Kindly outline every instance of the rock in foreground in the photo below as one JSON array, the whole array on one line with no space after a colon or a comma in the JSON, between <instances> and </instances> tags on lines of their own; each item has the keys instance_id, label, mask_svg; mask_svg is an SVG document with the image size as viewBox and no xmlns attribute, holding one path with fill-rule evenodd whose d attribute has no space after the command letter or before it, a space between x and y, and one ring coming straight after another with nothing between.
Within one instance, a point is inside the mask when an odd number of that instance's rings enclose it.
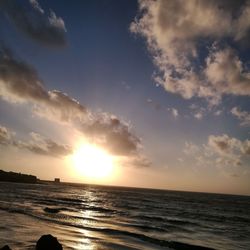
<instances>
[{"instance_id":1,"label":"rock in foreground","mask_svg":"<svg viewBox=\"0 0 250 250\"><path fill-rule=\"evenodd\" d=\"M49 234L47 235L45 235L41 236L39 240L37 241L36 246L36 250L46 250L50 249L57 250L61 250L63 249L61 244L58 242L57 238Z\"/></svg>"},{"instance_id":2,"label":"rock in foreground","mask_svg":"<svg viewBox=\"0 0 250 250\"><path fill-rule=\"evenodd\" d=\"M11 250L9 246L7 245L6 245L0 249L1 250Z\"/></svg>"},{"instance_id":3,"label":"rock in foreground","mask_svg":"<svg viewBox=\"0 0 250 250\"><path fill-rule=\"evenodd\" d=\"M49 234L48 235L44 235L40 237L36 244L36 250L63 250L63 249L62 245L58 242L57 238ZM0 250L11 250L11 248L7 245L3 246L5 247L0 248Z\"/></svg>"}]
</instances>

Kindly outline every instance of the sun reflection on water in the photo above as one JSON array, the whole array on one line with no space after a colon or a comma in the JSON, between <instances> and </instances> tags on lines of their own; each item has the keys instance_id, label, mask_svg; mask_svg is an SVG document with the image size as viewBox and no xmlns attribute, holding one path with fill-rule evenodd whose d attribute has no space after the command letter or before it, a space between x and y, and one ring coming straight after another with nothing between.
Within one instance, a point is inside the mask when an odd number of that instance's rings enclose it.
<instances>
[{"instance_id":1,"label":"sun reflection on water","mask_svg":"<svg viewBox=\"0 0 250 250\"><path fill-rule=\"evenodd\" d=\"M84 190L83 199L83 209L80 211L81 215L78 222L80 224L86 227L92 227L91 223L92 224L94 223L92 219L95 219L95 215L94 211L90 210L85 207L87 201L87 206L94 206L94 201L96 200L96 196L94 196L94 193L90 190ZM98 238L95 232L91 230L83 229L79 229L79 231L82 235L82 237L80 241L79 241L77 245L77 249L94 250L99 249L98 244L98 243L94 241L98 239Z\"/></svg>"}]
</instances>

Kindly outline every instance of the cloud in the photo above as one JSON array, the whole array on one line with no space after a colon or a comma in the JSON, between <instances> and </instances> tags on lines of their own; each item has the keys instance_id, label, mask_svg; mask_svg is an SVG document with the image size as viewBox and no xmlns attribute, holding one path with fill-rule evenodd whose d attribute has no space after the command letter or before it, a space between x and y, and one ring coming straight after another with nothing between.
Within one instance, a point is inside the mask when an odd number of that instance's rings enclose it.
<instances>
[{"instance_id":1,"label":"cloud","mask_svg":"<svg viewBox=\"0 0 250 250\"><path fill-rule=\"evenodd\" d=\"M228 47L222 50L215 50L211 52L206 61L206 65L205 74L212 88L218 93L223 94L246 95L250 95L250 72L244 70L243 64L237 55L235 50Z\"/></svg>"},{"instance_id":2,"label":"cloud","mask_svg":"<svg viewBox=\"0 0 250 250\"><path fill-rule=\"evenodd\" d=\"M135 155L129 158L121 158L120 162L118 163L122 166L127 167L135 166L139 168L146 168L151 166L152 164L153 163L148 160L148 159L143 156L139 155Z\"/></svg>"},{"instance_id":3,"label":"cloud","mask_svg":"<svg viewBox=\"0 0 250 250\"><path fill-rule=\"evenodd\" d=\"M172 109L172 114L176 119L179 115L179 113L177 109L173 108Z\"/></svg>"},{"instance_id":4,"label":"cloud","mask_svg":"<svg viewBox=\"0 0 250 250\"><path fill-rule=\"evenodd\" d=\"M29 1L33 8L40 12L40 13L44 14L44 11L41 7L38 1L36 0L29 0Z\"/></svg>"},{"instance_id":5,"label":"cloud","mask_svg":"<svg viewBox=\"0 0 250 250\"><path fill-rule=\"evenodd\" d=\"M10 143L12 135L14 134L9 131L11 130L9 130L5 127L0 125L0 145L6 145Z\"/></svg>"},{"instance_id":6,"label":"cloud","mask_svg":"<svg viewBox=\"0 0 250 250\"><path fill-rule=\"evenodd\" d=\"M194 116L197 120L201 120L203 117L203 113L202 112L198 112L194 114Z\"/></svg>"},{"instance_id":7,"label":"cloud","mask_svg":"<svg viewBox=\"0 0 250 250\"><path fill-rule=\"evenodd\" d=\"M233 137L229 137L228 135L224 134L220 136L215 136L213 135L209 136L208 142L208 146L218 155L220 156L220 161L224 161L226 160L235 165L241 165L242 163L241 159L245 157L249 157L250 155L250 140L246 139L247 140L242 141Z\"/></svg>"},{"instance_id":8,"label":"cloud","mask_svg":"<svg viewBox=\"0 0 250 250\"><path fill-rule=\"evenodd\" d=\"M113 154L122 156L127 155L132 155L136 154L141 143L140 139L130 132L130 128L125 122L121 122L119 119L112 115L107 113L100 113L95 115L87 122L78 124L81 126L78 128L94 142L104 147Z\"/></svg>"},{"instance_id":9,"label":"cloud","mask_svg":"<svg viewBox=\"0 0 250 250\"><path fill-rule=\"evenodd\" d=\"M184 153L189 157L193 157L198 165L205 166L231 167L236 166L249 165L250 149L250 140L246 139L247 140L240 140L236 138L224 134L222 135L209 135L207 144L203 144L202 146L198 146L189 141L185 143Z\"/></svg>"},{"instance_id":10,"label":"cloud","mask_svg":"<svg viewBox=\"0 0 250 250\"><path fill-rule=\"evenodd\" d=\"M17 140L15 137L15 133L11 132L10 129L0 125L0 145L5 146L11 146L19 148L28 150L34 153L48 156L57 157L65 156L71 154L73 151L71 147L67 145L63 144L60 144L50 139L42 137L40 134L32 132L30 135L32 139L30 141L26 142L27 141Z\"/></svg>"},{"instance_id":11,"label":"cloud","mask_svg":"<svg viewBox=\"0 0 250 250\"><path fill-rule=\"evenodd\" d=\"M225 134L218 136L210 135L208 139L208 144L214 151L215 152L221 155L233 154L233 151L235 151L239 150L242 146L242 145L241 141L235 138L232 138Z\"/></svg>"},{"instance_id":12,"label":"cloud","mask_svg":"<svg viewBox=\"0 0 250 250\"><path fill-rule=\"evenodd\" d=\"M174 118L177 118L179 115L179 113L177 109L175 108L171 108L169 109Z\"/></svg>"},{"instance_id":13,"label":"cloud","mask_svg":"<svg viewBox=\"0 0 250 250\"><path fill-rule=\"evenodd\" d=\"M5 48L0 48L0 94L5 100L13 103L20 102L36 101L40 102L40 101L48 99L48 93L44 88L38 76L36 71L31 67L25 63L14 59L10 51Z\"/></svg>"},{"instance_id":14,"label":"cloud","mask_svg":"<svg viewBox=\"0 0 250 250\"><path fill-rule=\"evenodd\" d=\"M246 126L246 127L250 126L250 113L246 111L241 111L238 107L234 107L231 109L231 113L240 120L240 125L242 126Z\"/></svg>"},{"instance_id":15,"label":"cloud","mask_svg":"<svg viewBox=\"0 0 250 250\"><path fill-rule=\"evenodd\" d=\"M190 154L192 155L198 153L200 151L199 147L191 142L185 142L185 147L184 152L186 155L190 155Z\"/></svg>"},{"instance_id":16,"label":"cloud","mask_svg":"<svg viewBox=\"0 0 250 250\"><path fill-rule=\"evenodd\" d=\"M26 149L32 152L37 154L55 157L59 157L64 156L71 154L72 154L73 151L71 147L67 145L63 144L59 144L51 139L47 139L41 136L40 134L32 132L30 135L33 139L27 142L19 141L15 143L16 146L23 149Z\"/></svg>"},{"instance_id":17,"label":"cloud","mask_svg":"<svg viewBox=\"0 0 250 250\"><path fill-rule=\"evenodd\" d=\"M222 110L218 110L214 112L215 117L216 116L220 116L221 115L223 111Z\"/></svg>"},{"instance_id":18,"label":"cloud","mask_svg":"<svg viewBox=\"0 0 250 250\"><path fill-rule=\"evenodd\" d=\"M65 94L55 90L51 91L46 90L35 69L29 65L19 60L15 59L10 51L4 48L0 51L0 96L6 101L13 103L33 103L35 106L35 110L38 115L38 112L41 116L47 114L48 116L50 115L61 120L68 121L74 117L84 116L86 109L75 100L71 98Z\"/></svg>"},{"instance_id":19,"label":"cloud","mask_svg":"<svg viewBox=\"0 0 250 250\"><path fill-rule=\"evenodd\" d=\"M229 94L236 95L250 95L250 72L235 50L230 47L229 42L226 46L226 41L230 41L230 44L242 44L250 35L250 1L213 0L209 1L195 0L186 1L174 0L161 0L157 1L149 0L141 0L139 3L139 13L135 19L131 24L130 28L131 32L138 34L145 38L148 48L159 71L158 75L156 75L155 80L164 87L166 91L178 94L187 99L194 97L198 97L205 98L210 104L215 105L219 103L223 95Z\"/></svg>"},{"instance_id":20,"label":"cloud","mask_svg":"<svg viewBox=\"0 0 250 250\"><path fill-rule=\"evenodd\" d=\"M0 96L4 100L13 104L20 103L28 103L32 105L33 113L38 116L56 122L66 124L79 131L93 143L97 144L110 151L111 154L122 156L133 157L140 155L141 141L131 130L130 126L113 115L108 113L104 113L92 112L76 100L57 90L47 91L37 73L31 66L14 58L12 54L4 48L0 55ZM37 148L36 144L29 144L29 150L38 151L42 153L42 149ZM47 145L50 150L55 149L56 145L47 141Z\"/></svg>"},{"instance_id":21,"label":"cloud","mask_svg":"<svg viewBox=\"0 0 250 250\"><path fill-rule=\"evenodd\" d=\"M70 97L65 93L63 93L57 90L47 91L47 97L41 101L35 100L33 101L35 105L33 109L33 113L41 117L47 118L47 119L61 122L70 123L77 119L81 120L82 121L88 117L88 112L86 108L87 107L82 106L78 101Z\"/></svg>"},{"instance_id":22,"label":"cloud","mask_svg":"<svg viewBox=\"0 0 250 250\"><path fill-rule=\"evenodd\" d=\"M192 114L194 117L195 118L198 120L202 120L203 117L207 110L203 107L201 107L195 104L193 104L188 107L192 110Z\"/></svg>"},{"instance_id":23,"label":"cloud","mask_svg":"<svg viewBox=\"0 0 250 250\"><path fill-rule=\"evenodd\" d=\"M64 22L61 17L57 17L55 13L51 9L48 15L44 11L36 0L29 0L29 6L22 5L16 0L2 0L0 5L0 9L4 12L16 27L26 35L34 40L46 45L53 46L62 46L66 45L66 40L65 36L66 30Z\"/></svg>"}]
</instances>

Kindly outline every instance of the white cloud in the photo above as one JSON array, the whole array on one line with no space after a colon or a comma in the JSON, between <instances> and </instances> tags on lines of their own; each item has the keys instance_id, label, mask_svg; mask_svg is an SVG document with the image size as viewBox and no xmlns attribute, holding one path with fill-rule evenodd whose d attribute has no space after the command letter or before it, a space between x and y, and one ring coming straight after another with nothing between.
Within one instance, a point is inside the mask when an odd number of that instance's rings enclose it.
<instances>
[{"instance_id":1,"label":"white cloud","mask_svg":"<svg viewBox=\"0 0 250 250\"><path fill-rule=\"evenodd\" d=\"M246 111L241 111L238 107L234 107L231 109L231 113L240 120L240 125L243 126L248 126L246 127L250 126L250 113Z\"/></svg>"},{"instance_id":2,"label":"white cloud","mask_svg":"<svg viewBox=\"0 0 250 250\"><path fill-rule=\"evenodd\" d=\"M206 61L207 64L205 70L205 74L211 86L216 92L216 93L225 94L246 95L250 95L250 72L244 70L242 61L239 58L234 50L230 48L227 48L223 50L216 50L211 52Z\"/></svg>"},{"instance_id":3,"label":"white cloud","mask_svg":"<svg viewBox=\"0 0 250 250\"><path fill-rule=\"evenodd\" d=\"M167 109L171 114L174 118L180 117L179 116L179 111L175 108L169 108Z\"/></svg>"},{"instance_id":4,"label":"white cloud","mask_svg":"<svg viewBox=\"0 0 250 250\"><path fill-rule=\"evenodd\" d=\"M224 134L222 135L209 135L207 144L199 146L190 142L186 142L185 145L184 152L186 156L194 159L198 165L212 167L212 166L223 167L238 167L244 165L249 165L250 153L250 140L246 139L247 140L240 140L236 138Z\"/></svg>"},{"instance_id":5,"label":"white cloud","mask_svg":"<svg viewBox=\"0 0 250 250\"><path fill-rule=\"evenodd\" d=\"M48 19L51 26L56 28L60 30L66 31L65 25L63 19L59 17L56 16L55 12L51 11L49 16Z\"/></svg>"},{"instance_id":6,"label":"white cloud","mask_svg":"<svg viewBox=\"0 0 250 250\"><path fill-rule=\"evenodd\" d=\"M179 115L179 113L177 109L173 108L172 109L172 114L176 119Z\"/></svg>"},{"instance_id":7,"label":"white cloud","mask_svg":"<svg viewBox=\"0 0 250 250\"><path fill-rule=\"evenodd\" d=\"M204 1L200 0L196 1L164 0L155 1L151 0L141 0L139 3L139 13L130 27L131 32L139 34L145 38L149 49L153 57L153 61L158 68L160 73L154 79L168 91L179 94L184 98L189 99L195 96L207 99L213 106L220 102L222 96L226 94L241 95L250 95L250 74L247 70L244 64L235 51L228 46L222 47L220 41L225 42L226 38L231 39L234 43L243 42L249 37L250 23L249 19L250 7L249 1L244 2L240 1L230 1L218 0ZM201 49L203 54L207 52L205 56L200 54Z\"/></svg>"}]
</instances>

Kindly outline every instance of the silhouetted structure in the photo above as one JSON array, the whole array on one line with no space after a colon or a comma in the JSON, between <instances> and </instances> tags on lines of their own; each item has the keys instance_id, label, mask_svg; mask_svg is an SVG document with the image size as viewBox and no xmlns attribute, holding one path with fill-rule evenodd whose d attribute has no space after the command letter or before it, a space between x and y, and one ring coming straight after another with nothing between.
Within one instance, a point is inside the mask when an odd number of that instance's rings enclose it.
<instances>
[{"instance_id":1,"label":"silhouetted structure","mask_svg":"<svg viewBox=\"0 0 250 250\"><path fill-rule=\"evenodd\" d=\"M29 183L35 183L37 182L37 178L36 176L24 174L12 172L6 172L2 170L0 170L0 181L10 182L14 182Z\"/></svg>"},{"instance_id":2,"label":"silhouetted structure","mask_svg":"<svg viewBox=\"0 0 250 250\"><path fill-rule=\"evenodd\" d=\"M60 183L60 178L56 178L55 177L54 182L59 183Z\"/></svg>"}]
</instances>

